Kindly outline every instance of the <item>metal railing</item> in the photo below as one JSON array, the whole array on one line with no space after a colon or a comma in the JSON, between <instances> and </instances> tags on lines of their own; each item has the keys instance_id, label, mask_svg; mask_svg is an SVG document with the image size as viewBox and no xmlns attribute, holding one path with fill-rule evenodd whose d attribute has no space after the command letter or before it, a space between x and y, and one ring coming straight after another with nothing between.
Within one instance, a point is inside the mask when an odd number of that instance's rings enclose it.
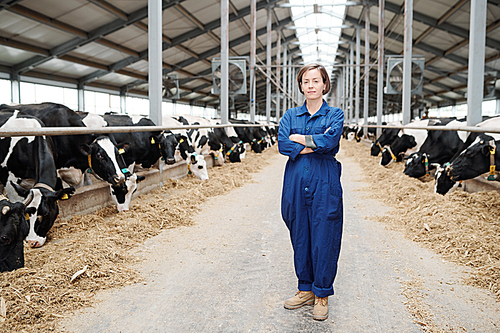
<instances>
[{"instance_id":1,"label":"metal railing","mask_svg":"<svg viewBox=\"0 0 500 333\"><path fill-rule=\"evenodd\" d=\"M387 129L385 128L392 129L406 129L427 130L431 130L454 131L461 131L482 133L486 132L493 133L500 133L500 128L496 127L487 127L465 126L424 126L420 127L416 126L390 125L357 125L365 128L378 128Z\"/></svg>"},{"instance_id":2,"label":"metal railing","mask_svg":"<svg viewBox=\"0 0 500 333\"><path fill-rule=\"evenodd\" d=\"M36 129L30 128L4 129L0 128L0 137L36 136L47 136L70 135L97 134L122 133L131 133L138 132L159 131L193 129L220 128L233 127L253 127L276 126L278 125L266 123L264 124L231 124L209 125L190 125L173 127L171 126L126 126L120 127L116 126L95 128L87 127L44 127Z\"/></svg>"}]
</instances>

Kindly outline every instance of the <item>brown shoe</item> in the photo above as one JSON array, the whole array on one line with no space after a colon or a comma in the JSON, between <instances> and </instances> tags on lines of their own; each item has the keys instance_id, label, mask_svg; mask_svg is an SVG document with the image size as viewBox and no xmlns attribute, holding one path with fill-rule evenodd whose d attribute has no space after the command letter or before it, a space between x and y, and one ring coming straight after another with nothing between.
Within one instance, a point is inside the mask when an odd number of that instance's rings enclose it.
<instances>
[{"instance_id":1,"label":"brown shoe","mask_svg":"<svg viewBox=\"0 0 500 333\"><path fill-rule=\"evenodd\" d=\"M328 297L320 298L322 297L316 297L315 300L313 312L313 319L323 321L321 320L326 320L328 317Z\"/></svg>"},{"instance_id":2,"label":"brown shoe","mask_svg":"<svg viewBox=\"0 0 500 333\"><path fill-rule=\"evenodd\" d=\"M312 305L314 302L314 297L315 297L312 291L301 291L299 290L294 297L287 299L284 304L284 307L291 310L299 308L305 305Z\"/></svg>"}]
</instances>

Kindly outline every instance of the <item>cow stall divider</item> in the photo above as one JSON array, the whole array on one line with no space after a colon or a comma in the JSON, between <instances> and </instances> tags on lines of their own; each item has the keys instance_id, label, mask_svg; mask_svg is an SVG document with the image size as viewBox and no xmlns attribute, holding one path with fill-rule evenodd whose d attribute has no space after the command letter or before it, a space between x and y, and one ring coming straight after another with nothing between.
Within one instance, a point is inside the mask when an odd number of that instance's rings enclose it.
<instances>
[{"instance_id":1,"label":"cow stall divider","mask_svg":"<svg viewBox=\"0 0 500 333\"><path fill-rule=\"evenodd\" d=\"M36 130L31 128L5 129L0 130L0 137L33 136L46 136L92 134L124 133L173 130L237 127L254 127L277 126L277 124L269 124L228 124L205 126L207 125L190 125L173 127L159 126L110 127L94 128L56 127L46 127ZM99 181L91 185L84 186L77 188L71 199L59 201L59 216L63 219L67 219L73 216L89 214L100 209L114 204L110 192L109 184L104 181ZM179 161L172 165L167 165L159 160L154 167L148 170L135 172L139 175L147 177L137 185L137 189L133 195L133 199L142 194L147 194L154 190L159 189L166 180L187 177L188 170L186 161ZM207 164L207 169L213 167L214 163L210 155L206 155L205 160ZM250 148L246 143L246 149Z\"/></svg>"},{"instance_id":2,"label":"cow stall divider","mask_svg":"<svg viewBox=\"0 0 500 333\"><path fill-rule=\"evenodd\" d=\"M457 131L481 133L500 133L500 128L496 127L459 126L420 126L422 127L407 125L356 125L363 128L399 129L426 130ZM470 179L462 181L462 188L463 190L471 193L483 191L496 191L500 193L500 182L488 180L487 181L483 175Z\"/></svg>"}]
</instances>

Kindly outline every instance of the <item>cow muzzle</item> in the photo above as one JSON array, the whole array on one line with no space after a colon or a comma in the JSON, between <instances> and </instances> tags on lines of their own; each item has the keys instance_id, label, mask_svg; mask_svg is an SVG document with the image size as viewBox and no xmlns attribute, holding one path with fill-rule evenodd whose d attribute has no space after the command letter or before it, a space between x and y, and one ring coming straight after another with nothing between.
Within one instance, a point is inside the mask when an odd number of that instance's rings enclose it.
<instances>
[{"instance_id":1,"label":"cow muzzle","mask_svg":"<svg viewBox=\"0 0 500 333\"><path fill-rule=\"evenodd\" d=\"M121 175L115 175L113 181L114 179L115 185L119 185L124 183L126 179L124 175L123 174Z\"/></svg>"},{"instance_id":2,"label":"cow muzzle","mask_svg":"<svg viewBox=\"0 0 500 333\"><path fill-rule=\"evenodd\" d=\"M39 241L33 240L28 240L27 242L30 247L34 248L38 248L42 246L43 245L38 242Z\"/></svg>"},{"instance_id":3,"label":"cow muzzle","mask_svg":"<svg viewBox=\"0 0 500 333\"><path fill-rule=\"evenodd\" d=\"M175 163L175 158L169 158L165 159L166 164L171 165Z\"/></svg>"}]
</instances>

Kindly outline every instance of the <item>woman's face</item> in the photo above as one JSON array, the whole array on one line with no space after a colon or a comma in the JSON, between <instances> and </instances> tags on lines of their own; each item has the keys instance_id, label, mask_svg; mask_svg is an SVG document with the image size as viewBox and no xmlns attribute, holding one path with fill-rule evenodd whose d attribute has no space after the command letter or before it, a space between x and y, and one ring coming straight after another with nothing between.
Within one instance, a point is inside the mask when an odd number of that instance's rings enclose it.
<instances>
[{"instance_id":1,"label":"woman's face","mask_svg":"<svg viewBox=\"0 0 500 333\"><path fill-rule=\"evenodd\" d=\"M315 69L310 70L305 73L302 78L302 89L307 100L322 99L323 93L325 86L319 70L315 68Z\"/></svg>"}]
</instances>

